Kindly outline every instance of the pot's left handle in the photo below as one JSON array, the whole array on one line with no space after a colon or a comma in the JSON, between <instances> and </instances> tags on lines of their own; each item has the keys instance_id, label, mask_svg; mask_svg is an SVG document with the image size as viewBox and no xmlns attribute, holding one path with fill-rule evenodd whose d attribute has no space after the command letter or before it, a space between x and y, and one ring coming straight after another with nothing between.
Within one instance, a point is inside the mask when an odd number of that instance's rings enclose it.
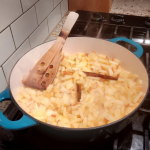
<instances>
[{"instance_id":1,"label":"pot's left handle","mask_svg":"<svg viewBox=\"0 0 150 150\"><path fill-rule=\"evenodd\" d=\"M21 129L33 126L37 124L37 122L36 122L32 119L26 115L24 113L21 119L16 121L11 121L5 117L1 111L0 109L0 126L1 126L7 129L18 130L16 129ZM10 100L10 95L8 87L7 89L6 89L2 92L0 94L0 102L9 98Z\"/></svg>"},{"instance_id":2,"label":"pot's left handle","mask_svg":"<svg viewBox=\"0 0 150 150\"><path fill-rule=\"evenodd\" d=\"M143 49L141 45L136 42L135 42L132 40L128 39L124 37L117 37L119 38L110 39L109 41L113 42L114 43L118 42L119 41L123 41L128 43L136 47L138 49L134 52L133 52L139 59L141 57L143 53Z\"/></svg>"}]
</instances>

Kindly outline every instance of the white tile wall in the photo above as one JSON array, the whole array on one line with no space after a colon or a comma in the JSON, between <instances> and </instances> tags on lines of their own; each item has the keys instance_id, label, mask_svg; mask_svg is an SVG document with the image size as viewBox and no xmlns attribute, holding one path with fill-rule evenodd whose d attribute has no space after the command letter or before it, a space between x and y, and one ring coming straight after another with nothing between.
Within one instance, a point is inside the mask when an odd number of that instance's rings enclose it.
<instances>
[{"instance_id":1,"label":"white tile wall","mask_svg":"<svg viewBox=\"0 0 150 150\"><path fill-rule=\"evenodd\" d=\"M18 48L25 40L37 27L38 26L37 23L36 15L35 11L35 7L33 5L33 7L18 19L11 25L11 27L14 39L16 47Z\"/></svg>"},{"instance_id":2,"label":"white tile wall","mask_svg":"<svg viewBox=\"0 0 150 150\"><path fill-rule=\"evenodd\" d=\"M27 52L30 50L30 46L28 38L17 50L9 59L9 60L4 63L2 67L3 67L4 71L4 72L6 76L7 81L9 81L9 79L10 73L12 69L16 63L19 59L20 58Z\"/></svg>"},{"instance_id":3,"label":"white tile wall","mask_svg":"<svg viewBox=\"0 0 150 150\"><path fill-rule=\"evenodd\" d=\"M5 91L6 86L7 88L7 83L4 76L1 66L0 69L0 91L1 93L4 89Z\"/></svg>"},{"instance_id":4,"label":"white tile wall","mask_svg":"<svg viewBox=\"0 0 150 150\"><path fill-rule=\"evenodd\" d=\"M36 11L37 15L38 23L39 24L44 20L53 9L53 0L41 0L35 5L36 7Z\"/></svg>"},{"instance_id":5,"label":"white tile wall","mask_svg":"<svg viewBox=\"0 0 150 150\"><path fill-rule=\"evenodd\" d=\"M29 38L31 46L31 48L33 48L43 43L43 42L47 37L49 33L48 32L47 19L45 19L41 24L34 32Z\"/></svg>"},{"instance_id":6,"label":"white tile wall","mask_svg":"<svg viewBox=\"0 0 150 150\"><path fill-rule=\"evenodd\" d=\"M63 17L68 10L68 0L63 0L61 3L61 9L62 15Z\"/></svg>"},{"instance_id":7,"label":"white tile wall","mask_svg":"<svg viewBox=\"0 0 150 150\"><path fill-rule=\"evenodd\" d=\"M9 27L3 31L0 35L0 67L8 58L15 50L15 48L11 33L11 32Z\"/></svg>"},{"instance_id":8,"label":"white tile wall","mask_svg":"<svg viewBox=\"0 0 150 150\"><path fill-rule=\"evenodd\" d=\"M21 0L23 11L24 12L37 2L39 0Z\"/></svg>"},{"instance_id":9,"label":"white tile wall","mask_svg":"<svg viewBox=\"0 0 150 150\"><path fill-rule=\"evenodd\" d=\"M13 0L0 0L0 92L4 90L7 86L7 82L9 78L10 73L13 67L19 58L32 48L44 42L48 35L53 29L57 24L66 12L68 9L68 0Z\"/></svg>"},{"instance_id":10,"label":"white tile wall","mask_svg":"<svg viewBox=\"0 0 150 150\"><path fill-rule=\"evenodd\" d=\"M61 15L60 4L59 4L48 17L48 22L49 32L51 32L61 19Z\"/></svg>"},{"instance_id":11,"label":"white tile wall","mask_svg":"<svg viewBox=\"0 0 150 150\"><path fill-rule=\"evenodd\" d=\"M20 0L16 0L12 1L8 0L0 0L0 32L4 29L9 25L22 14L22 10Z\"/></svg>"},{"instance_id":12,"label":"white tile wall","mask_svg":"<svg viewBox=\"0 0 150 150\"><path fill-rule=\"evenodd\" d=\"M54 0L54 7L55 7L63 0Z\"/></svg>"}]
</instances>

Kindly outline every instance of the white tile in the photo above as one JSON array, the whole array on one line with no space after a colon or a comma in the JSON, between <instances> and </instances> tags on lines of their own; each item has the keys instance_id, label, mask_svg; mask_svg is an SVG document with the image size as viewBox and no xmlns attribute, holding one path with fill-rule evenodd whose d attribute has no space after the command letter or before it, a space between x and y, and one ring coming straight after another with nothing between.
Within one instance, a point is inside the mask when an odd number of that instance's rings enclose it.
<instances>
[{"instance_id":1,"label":"white tile","mask_svg":"<svg viewBox=\"0 0 150 150\"><path fill-rule=\"evenodd\" d=\"M16 47L18 48L27 38L37 27L38 26L37 23L36 15L35 11L35 7L34 6L30 9L23 15L12 24L11 27L14 39Z\"/></svg>"},{"instance_id":2,"label":"white tile","mask_svg":"<svg viewBox=\"0 0 150 150\"><path fill-rule=\"evenodd\" d=\"M48 29L47 20L48 19L44 20L40 26L35 30L29 38L31 46L31 48L33 48L43 43L46 38L47 38L48 34Z\"/></svg>"},{"instance_id":3,"label":"white tile","mask_svg":"<svg viewBox=\"0 0 150 150\"><path fill-rule=\"evenodd\" d=\"M15 48L11 33L9 26L8 28L3 31L0 35L0 66L9 58L7 57L11 57L10 56L15 50Z\"/></svg>"},{"instance_id":4,"label":"white tile","mask_svg":"<svg viewBox=\"0 0 150 150\"><path fill-rule=\"evenodd\" d=\"M36 11L38 20L38 24L40 24L48 15L53 9L53 0L41 0L38 2L37 3L35 6L36 6Z\"/></svg>"},{"instance_id":5,"label":"white tile","mask_svg":"<svg viewBox=\"0 0 150 150\"><path fill-rule=\"evenodd\" d=\"M4 91L6 89L7 85L6 79L5 79L1 66L0 68L0 92Z\"/></svg>"},{"instance_id":6,"label":"white tile","mask_svg":"<svg viewBox=\"0 0 150 150\"><path fill-rule=\"evenodd\" d=\"M22 12L20 0L0 0L0 32L4 29L9 25L22 14Z\"/></svg>"},{"instance_id":7,"label":"white tile","mask_svg":"<svg viewBox=\"0 0 150 150\"><path fill-rule=\"evenodd\" d=\"M68 10L68 0L63 0L61 3L61 8L62 18Z\"/></svg>"},{"instance_id":8,"label":"white tile","mask_svg":"<svg viewBox=\"0 0 150 150\"><path fill-rule=\"evenodd\" d=\"M37 2L39 0L21 0L22 5L23 9L23 13L24 12Z\"/></svg>"},{"instance_id":9,"label":"white tile","mask_svg":"<svg viewBox=\"0 0 150 150\"><path fill-rule=\"evenodd\" d=\"M61 14L60 5L58 5L51 13L48 17L48 22L49 32L51 32L55 27L61 19Z\"/></svg>"},{"instance_id":10,"label":"white tile","mask_svg":"<svg viewBox=\"0 0 150 150\"><path fill-rule=\"evenodd\" d=\"M16 63L24 54L30 50L30 46L28 38L17 50L3 65L2 68L3 66L4 71L7 81L9 81L9 77L12 69Z\"/></svg>"},{"instance_id":11,"label":"white tile","mask_svg":"<svg viewBox=\"0 0 150 150\"><path fill-rule=\"evenodd\" d=\"M63 0L54 0L54 7L55 7Z\"/></svg>"}]
</instances>

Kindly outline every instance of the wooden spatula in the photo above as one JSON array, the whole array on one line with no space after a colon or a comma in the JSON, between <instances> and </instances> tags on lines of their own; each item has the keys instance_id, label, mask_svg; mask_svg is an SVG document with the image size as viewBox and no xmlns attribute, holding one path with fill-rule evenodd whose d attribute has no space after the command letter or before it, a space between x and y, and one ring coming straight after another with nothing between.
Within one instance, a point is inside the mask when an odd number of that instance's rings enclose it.
<instances>
[{"instance_id":1,"label":"wooden spatula","mask_svg":"<svg viewBox=\"0 0 150 150\"><path fill-rule=\"evenodd\" d=\"M43 56L37 63L29 73L28 77L27 78L24 83L25 86L28 86L34 88L45 90L48 86L48 85L52 83L56 75L57 71L59 67L61 56L61 52L65 42L71 30L79 15L78 14L74 12L70 12L60 33L60 34L57 39L53 45Z\"/></svg>"}]
</instances>

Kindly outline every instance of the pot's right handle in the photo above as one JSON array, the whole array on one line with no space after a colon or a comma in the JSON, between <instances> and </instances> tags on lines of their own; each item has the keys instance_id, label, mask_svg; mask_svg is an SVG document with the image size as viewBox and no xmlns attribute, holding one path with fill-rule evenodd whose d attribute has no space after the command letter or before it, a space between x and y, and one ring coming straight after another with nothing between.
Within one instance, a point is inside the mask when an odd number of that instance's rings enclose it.
<instances>
[{"instance_id":1,"label":"pot's right handle","mask_svg":"<svg viewBox=\"0 0 150 150\"><path fill-rule=\"evenodd\" d=\"M15 130L16 129L21 129L33 126L37 124L37 122L36 122L28 116L24 114L23 115L21 119L16 121L12 121L6 118L1 111L0 109L0 126L5 127L3 128ZM0 102L4 100L9 98L10 99L9 89L8 88L6 89L2 92L0 94Z\"/></svg>"},{"instance_id":2,"label":"pot's right handle","mask_svg":"<svg viewBox=\"0 0 150 150\"><path fill-rule=\"evenodd\" d=\"M135 42L132 40L128 39L124 37L119 37L117 38L111 39L108 41L115 43L119 41L123 41L128 43L136 47L138 49L134 52L133 52L139 59L141 57L143 53L143 49L141 45L136 42Z\"/></svg>"}]
</instances>

